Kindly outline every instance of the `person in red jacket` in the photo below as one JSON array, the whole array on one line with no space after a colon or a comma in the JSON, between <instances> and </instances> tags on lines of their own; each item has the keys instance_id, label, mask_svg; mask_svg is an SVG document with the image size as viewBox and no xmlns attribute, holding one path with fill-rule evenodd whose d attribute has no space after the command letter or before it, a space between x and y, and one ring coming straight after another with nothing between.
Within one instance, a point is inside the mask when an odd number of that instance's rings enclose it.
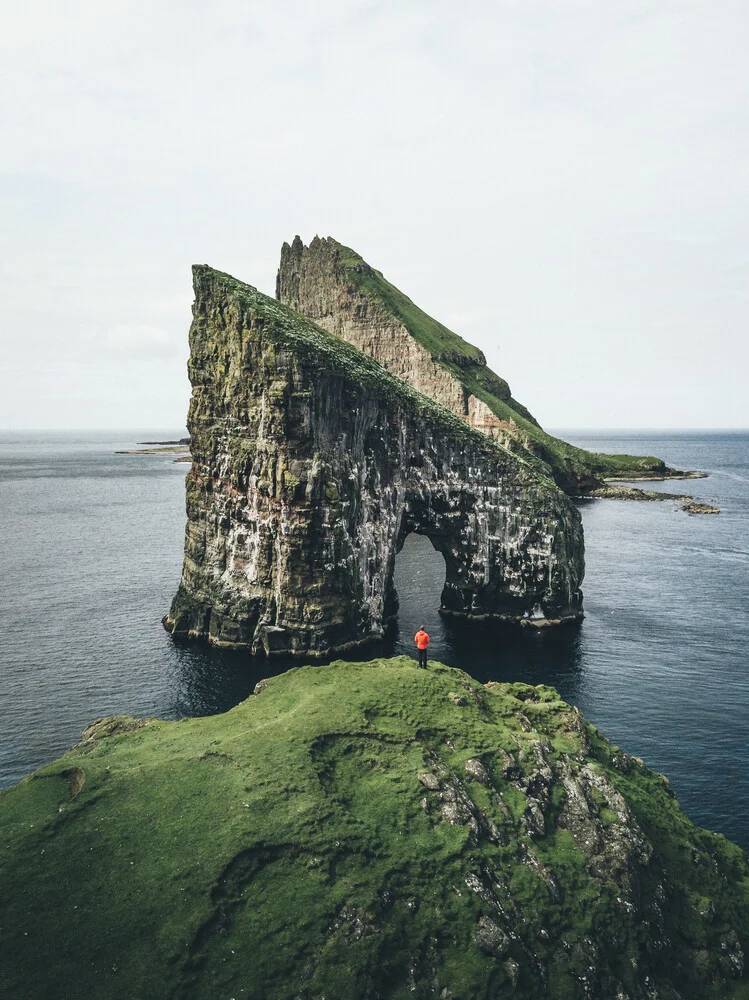
<instances>
[{"instance_id":1,"label":"person in red jacket","mask_svg":"<svg viewBox=\"0 0 749 1000\"><path fill-rule=\"evenodd\" d=\"M422 625L414 638L418 650L419 660L419 667L426 668L427 664L427 647L431 640L429 636Z\"/></svg>"}]
</instances>

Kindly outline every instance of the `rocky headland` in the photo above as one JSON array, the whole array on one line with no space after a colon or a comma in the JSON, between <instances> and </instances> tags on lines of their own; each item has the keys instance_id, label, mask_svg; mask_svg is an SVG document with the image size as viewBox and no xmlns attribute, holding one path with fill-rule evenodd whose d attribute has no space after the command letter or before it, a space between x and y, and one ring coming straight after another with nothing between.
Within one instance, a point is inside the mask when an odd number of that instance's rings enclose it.
<instances>
[{"instance_id":1,"label":"rocky headland","mask_svg":"<svg viewBox=\"0 0 749 1000\"><path fill-rule=\"evenodd\" d=\"M448 409L419 392L354 347L257 290L206 266L194 267L195 300L191 330L189 372L193 387L188 420L193 461L187 480L187 526L182 581L164 625L176 635L204 638L217 645L248 647L253 653L322 656L380 636L398 606L392 582L395 557L409 531L424 533L444 555L447 570L441 605L445 613L522 620L564 621L581 617L583 544L579 511L547 475L546 465L527 453L518 453L472 427Z\"/></svg>"},{"instance_id":2,"label":"rocky headland","mask_svg":"<svg viewBox=\"0 0 749 1000\"><path fill-rule=\"evenodd\" d=\"M290 1000L403 1000L407 997L459 1000L745 1000L749 995L745 956L749 943L749 860L738 847L689 823L664 778L611 744L550 688L478 682L438 663L420 671L411 658L299 668L259 684L255 695L224 715L171 722L116 717L92 724L77 747L0 795L1 840L0 995L19 1000L58 997Z\"/></svg>"}]
</instances>

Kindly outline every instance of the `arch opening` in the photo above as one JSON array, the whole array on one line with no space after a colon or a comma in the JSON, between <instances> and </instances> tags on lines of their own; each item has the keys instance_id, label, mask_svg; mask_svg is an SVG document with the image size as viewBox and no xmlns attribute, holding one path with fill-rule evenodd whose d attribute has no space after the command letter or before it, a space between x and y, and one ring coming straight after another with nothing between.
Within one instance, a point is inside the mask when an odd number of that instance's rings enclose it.
<instances>
[{"instance_id":1,"label":"arch opening","mask_svg":"<svg viewBox=\"0 0 749 1000\"><path fill-rule=\"evenodd\" d=\"M399 627L407 634L413 626L413 633L423 624L429 630L435 631L441 628L440 610L447 573L447 567L444 555L428 535L415 531L410 531L404 536L395 559L392 578L393 606L393 618L397 617Z\"/></svg>"}]
</instances>

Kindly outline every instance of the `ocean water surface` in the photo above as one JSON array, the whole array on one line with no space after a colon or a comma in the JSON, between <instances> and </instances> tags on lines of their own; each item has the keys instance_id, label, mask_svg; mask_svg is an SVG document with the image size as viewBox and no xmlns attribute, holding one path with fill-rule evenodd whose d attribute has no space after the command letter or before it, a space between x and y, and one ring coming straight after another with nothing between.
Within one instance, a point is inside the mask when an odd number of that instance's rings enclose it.
<instances>
[{"instance_id":1,"label":"ocean water surface","mask_svg":"<svg viewBox=\"0 0 749 1000\"><path fill-rule=\"evenodd\" d=\"M484 680L517 680L554 685L614 742L667 776L691 820L749 848L749 432L584 434L567 431L560 435L590 450L658 455L674 466L709 471L709 479L659 484L652 488L711 500L723 511L717 516L688 516L673 502L581 501L586 543L585 620L579 625L538 632L507 625L460 622L437 614L445 564L425 537L409 536L395 566L401 612L389 639L359 656L412 652L414 631L423 623L432 636L430 655ZM140 441L179 438L184 430L94 433L1 432L0 446L0 787L6 787L77 742L84 727L98 716L117 714L170 718L223 712L249 694L258 680L290 664L252 660L245 653L218 651L201 644L175 642L160 625L178 583L182 560L185 466L164 455L116 455Z\"/></svg>"}]
</instances>

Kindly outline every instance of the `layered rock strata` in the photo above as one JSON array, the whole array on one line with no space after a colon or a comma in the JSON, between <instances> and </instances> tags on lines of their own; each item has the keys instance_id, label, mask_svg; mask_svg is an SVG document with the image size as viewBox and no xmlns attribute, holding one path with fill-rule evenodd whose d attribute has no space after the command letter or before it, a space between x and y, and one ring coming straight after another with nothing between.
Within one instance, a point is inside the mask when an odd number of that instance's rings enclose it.
<instances>
[{"instance_id":1,"label":"layered rock strata","mask_svg":"<svg viewBox=\"0 0 749 1000\"><path fill-rule=\"evenodd\" d=\"M532 456L546 464L548 472L562 489L575 496L600 486L604 478L622 473L630 478L669 478L676 473L657 458L647 456L605 455L584 451L546 433L525 407L513 398L508 383L488 368L482 352L424 312L351 249L330 238L315 237L307 247L297 235L291 244L283 243L275 297L369 355L402 380L451 410L468 424L517 453Z\"/></svg>"},{"instance_id":2,"label":"layered rock strata","mask_svg":"<svg viewBox=\"0 0 749 1000\"><path fill-rule=\"evenodd\" d=\"M486 360L482 352L444 328L435 331L452 341L445 350L437 353L437 358L415 338L406 323L384 302L351 283L346 254L351 253L356 275L376 274L371 268L334 240L316 238L306 247L297 235L292 244L283 244L277 283L276 297L327 330L341 337L377 361L405 382L461 417L471 426L508 446L514 445L520 429L495 415L484 401L471 392L444 364L451 362L467 366L486 367ZM490 372L493 377L493 389L497 397L538 426L529 412L512 398L508 382ZM442 325L432 321L437 329Z\"/></svg>"},{"instance_id":3,"label":"layered rock strata","mask_svg":"<svg viewBox=\"0 0 749 1000\"><path fill-rule=\"evenodd\" d=\"M194 302L189 371L193 389L188 421L193 464L187 479L187 527L182 581L164 625L173 633L208 638L213 644L249 647L253 653L320 655L380 636L397 603L392 581L395 556L409 531L426 534L444 557L447 571L441 607L452 614L555 621L580 617L583 541L579 512L531 460L514 455L393 376L359 351L252 288L205 266L194 267Z\"/></svg>"}]
</instances>

